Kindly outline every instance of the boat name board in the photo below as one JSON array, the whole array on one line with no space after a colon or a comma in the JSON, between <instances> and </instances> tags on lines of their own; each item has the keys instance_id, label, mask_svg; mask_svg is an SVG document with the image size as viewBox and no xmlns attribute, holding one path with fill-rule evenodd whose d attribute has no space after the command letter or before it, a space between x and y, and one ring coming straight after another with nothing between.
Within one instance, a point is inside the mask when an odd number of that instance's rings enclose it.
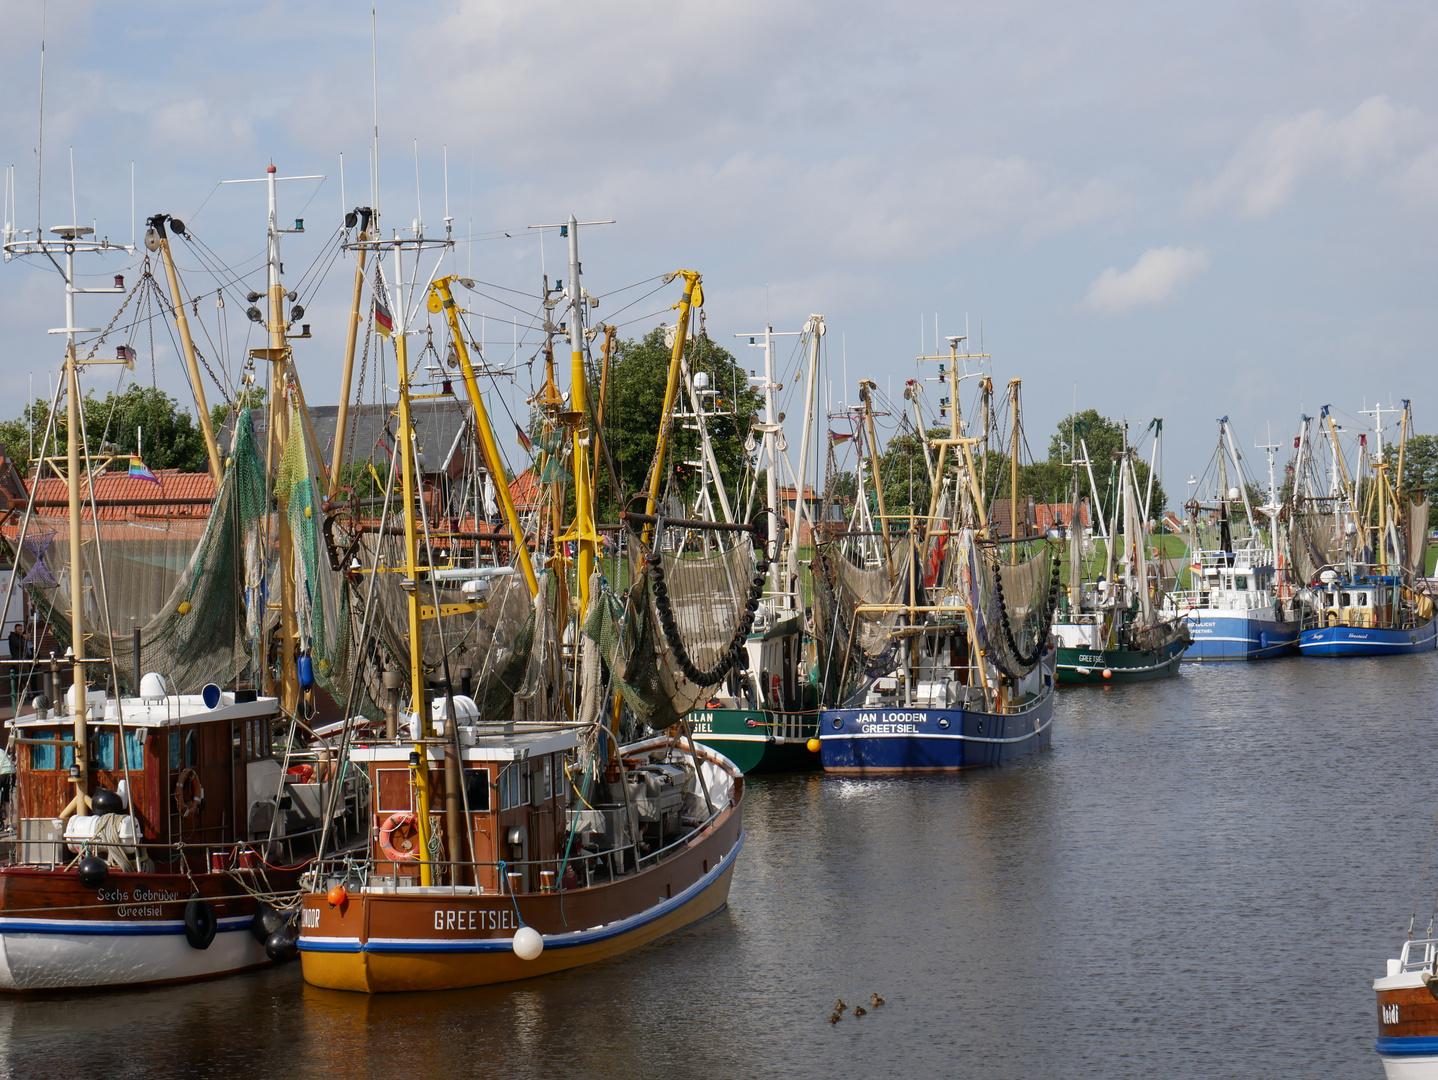
<instances>
[{"instance_id":1,"label":"boat name board","mask_svg":"<svg viewBox=\"0 0 1438 1080\"><path fill-rule=\"evenodd\" d=\"M121 917L155 918L162 917L164 913L159 904L166 902L175 902L182 899L179 893L171 890L140 887L130 892L121 889L97 890L97 898L103 902L118 904L116 914Z\"/></svg>"},{"instance_id":2,"label":"boat name board","mask_svg":"<svg viewBox=\"0 0 1438 1080\"><path fill-rule=\"evenodd\" d=\"M919 725L926 718L923 712L889 712L887 713L861 713L857 719L861 734L894 734L919 733Z\"/></svg>"},{"instance_id":3,"label":"boat name board","mask_svg":"<svg viewBox=\"0 0 1438 1080\"><path fill-rule=\"evenodd\" d=\"M1399 1005L1395 1003L1393 1004L1385 1004L1381 1006L1381 1022L1385 1024L1397 1024L1399 1021Z\"/></svg>"},{"instance_id":4,"label":"boat name board","mask_svg":"<svg viewBox=\"0 0 1438 1080\"><path fill-rule=\"evenodd\" d=\"M436 909L434 913L434 930L518 930L517 912L509 908L497 909Z\"/></svg>"}]
</instances>

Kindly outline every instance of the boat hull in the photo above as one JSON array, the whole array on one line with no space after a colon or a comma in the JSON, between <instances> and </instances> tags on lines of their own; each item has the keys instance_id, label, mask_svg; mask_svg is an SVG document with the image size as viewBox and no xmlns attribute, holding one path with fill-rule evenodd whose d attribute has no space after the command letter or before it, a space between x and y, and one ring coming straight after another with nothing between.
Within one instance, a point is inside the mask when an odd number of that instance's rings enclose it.
<instances>
[{"instance_id":1,"label":"boat hull","mask_svg":"<svg viewBox=\"0 0 1438 1080\"><path fill-rule=\"evenodd\" d=\"M1302 632L1298 645L1301 655L1319 657L1344 657L1397 655L1433 650L1438 644L1438 622L1430 620L1416 627L1407 629L1336 626L1315 628Z\"/></svg>"},{"instance_id":2,"label":"boat hull","mask_svg":"<svg viewBox=\"0 0 1438 1080\"><path fill-rule=\"evenodd\" d=\"M689 714L691 729L697 742L721 753L744 773L792 772L818 769L819 756L808 749L807 742L818 734L818 718L816 713L778 713L760 710L702 709Z\"/></svg>"},{"instance_id":3,"label":"boat hull","mask_svg":"<svg viewBox=\"0 0 1438 1080\"><path fill-rule=\"evenodd\" d=\"M1176 674L1183 659L1184 647L1182 640L1175 640L1159 650L1132 650L1118 649L1100 650L1062 647L1057 650L1056 680L1059 684L1084 685L1146 681Z\"/></svg>"},{"instance_id":4,"label":"boat hull","mask_svg":"<svg viewBox=\"0 0 1438 1080\"><path fill-rule=\"evenodd\" d=\"M958 708L845 708L820 710L821 758L825 772L847 774L952 771L996 765L1044 748L1050 744L1054 694L1049 688L1028 707L1014 713L991 713Z\"/></svg>"},{"instance_id":5,"label":"boat hull","mask_svg":"<svg viewBox=\"0 0 1438 1080\"><path fill-rule=\"evenodd\" d=\"M1379 1034L1375 1046L1389 1080L1438 1080L1438 1002L1424 985L1378 989ZM1416 977L1404 981L1416 981Z\"/></svg>"},{"instance_id":6,"label":"boat hull","mask_svg":"<svg viewBox=\"0 0 1438 1080\"><path fill-rule=\"evenodd\" d=\"M1271 609L1263 608L1239 612L1197 608L1186 612L1192 641L1183 655L1183 660L1198 661L1246 660L1267 659L1292 654L1299 639L1299 624L1290 620L1281 621L1274 618Z\"/></svg>"},{"instance_id":7,"label":"boat hull","mask_svg":"<svg viewBox=\"0 0 1438 1080\"><path fill-rule=\"evenodd\" d=\"M726 905L734 861L743 845L742 817L737 805L680 853L639 873L602 885L550 893L511 894L444 888L361 892L334 908L323 894L304 897L299 947L305 981L322 988L372 993L456 989L537 977L616 957L703 919ZM534 960L522 960L513 950L514 934L523 925L539 931L545 948Z\"/></svg>"},{"instance_id":8,"label":"boat hull","mask_svg":"<svg viewBox=\"0 0 1438 1080\"><path fill-rule=\"evenodd\" d=\"M0 868L0 992L26 992L167 983L218 977L273 963L250 930L257 904L229 873L188 874L112 874L98 890L83 887L74 872L12 866ZM215 910L217 928L212 942L205 949L194 948L186 937L185 910L189 898L197 889ZM293 888L298 874L284 871L284 887ZM269 874L269 886L256 880L256 889L276 885L276 874Z\"/></svg>"}]
</instances>

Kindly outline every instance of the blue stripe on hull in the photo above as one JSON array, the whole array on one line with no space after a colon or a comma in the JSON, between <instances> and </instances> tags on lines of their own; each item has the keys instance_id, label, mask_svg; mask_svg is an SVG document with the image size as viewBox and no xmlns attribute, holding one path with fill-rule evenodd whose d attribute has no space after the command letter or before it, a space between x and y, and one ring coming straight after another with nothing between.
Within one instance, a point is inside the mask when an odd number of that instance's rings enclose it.
<instances>
[{"instance_id":1,"label":"blue stripe on hull","mask_svg":"<svg viewBox=\"0 0 1438 1080\"><path fill-rule=\"evenodd\" d=\"M1381 1036L1376 1039L1375 1050L1383 1057L1438 1056L1438 1036L1417 1036L1401 1037Z\"/></svg>"},{"instance_id":2,"label":"blue stripe on hull","mask_svg":"<svg viewBox=\"0 0 1438 1080\"><path fill-rule=\"evenodd\" d=\"M992 714L955 708L906 708L824 709L820 715L821 762L826 771L856 773L954 770L996 765L1050 745L1054 694L1050 688L1037 704L1018 714Z\"/></svg>"},{"instance_id":3,"label":"blue stripe on hull","mask_svg":"<svg viewBox=\"0 0 1438 1080\"><path fill-rule=\"evenodd\" d=\"M1299 638L1298 624L1293 622L1279 622L1271 618L1255 618L1246 613L1220 614L1200 609L1190 614L1189 625L1193 641L1184 654L1184 660L1247 660L1264 659L1290 654Z\"/></svg>"},{"instance_id":4,"label":"blue stripe on hull","mask_svg":"<svg viewBox=\"0 0 1438 1080\"><path fill-rule=\"evenodd\" d=\"M1303 632L1298 647L1302 655L1337 657L1395 655L1431 650L1438 644L1438 623L1431 620L1417 627L1404 630L1337 626L1317 628Z\"/></svg>"}]
</instances>

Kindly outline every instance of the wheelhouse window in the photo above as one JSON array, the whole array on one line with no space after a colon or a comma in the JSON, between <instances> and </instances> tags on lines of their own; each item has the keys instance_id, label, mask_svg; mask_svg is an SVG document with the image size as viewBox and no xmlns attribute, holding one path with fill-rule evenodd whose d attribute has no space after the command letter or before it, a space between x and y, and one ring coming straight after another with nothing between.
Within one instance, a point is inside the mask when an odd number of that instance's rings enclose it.
<instances>
[{"instance_id":1,"label":"wheelhouse window","mask_svg":"<svg viewBox=\"0 0 1438 1080\"><path fill-rule=\"evenodd\" d=\"M489 811L491 804L490 781L490 771L486 768L466 769L464 780L464 795L468 810L472 813Z\"/></svg>"},{"instance_id":2,"label":"wheelhouse window","mask_svg":"<svg viewBox=\"0 0 1438 1080\"><path fill-rule=\"evenodd\" d=\"M544 801L548 802L553 796L553 758L549 755L545 755L543 759L543 783Z\"/></svg>"},{"instance_id":3,"label":"wheelhouse window","mask_svg":"<svg viewBox=\"0 0 1438 1080\"><path fill-rule=\"evenodd\" d=\"M506 810L529 804L528 771L523 763L516 762L504 767L499 776L500 798L500 810Z\"/></svg>"},{"instance_id":4,"label":"wheelhouse window","mask_svg":"<svg viewBox=\"0 0 1438 1080\"><path fill-rule=\"evenodd\" d=\"M1235 578L1235 588L1240 591L1246 591L1248 588L1248 579L1246 575L1237 575Z\"/></svg>"},{"instance_id":5,"label":"wheelhouse window","mask_svg":"<svg viewBox=\"0 0 1438 1080\"><path fill-rule=\"evenodd\" d=\"M114 770L116 766L116 738L114 732L101 729L91 733L91 752L95 767L104 770Z\"/></svg>"},{"instance_id":6,"label":"wheelhouse window","mask_svg":"<svg viewBox=\"0 0 1438 1080\"><path fill-rule=\"evenodd\" d=\"M1352 604L1351 594L1347 592L1341 592L1339 595L1339 604L1344 607L1351 606Z\"/></svg>"},{"instance_id":7,"label":"wheelhouse window","mask_svg":"<svg viewBox=\"0 0 1438 1080\"><path fill-rule=\"evenodd\" d=\"M74 764L74 750L70 747L58 747L52 744L31 746L31 768L35 770L53 770L57 768L67 770ZM49 740L59 739L73 743L74 735L73 731L64 731L46 730L35 733L35 738Z\"/></svg>"}]
</instances>

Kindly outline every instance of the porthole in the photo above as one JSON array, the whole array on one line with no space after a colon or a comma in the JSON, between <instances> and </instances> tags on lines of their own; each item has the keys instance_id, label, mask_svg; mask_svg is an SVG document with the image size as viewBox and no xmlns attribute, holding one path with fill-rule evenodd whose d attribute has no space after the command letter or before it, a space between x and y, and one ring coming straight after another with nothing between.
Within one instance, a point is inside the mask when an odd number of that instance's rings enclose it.
<instances>
[{"instance_id":1,"label":"porthole","mask_svg":"<svg viewBox=\"0 0 1438 1080\"><path fill-rule=\"evenodd\" d=\"M938 726L943 729L946 729L950 726L947 718L941 718L938 722Z\"/></svg>"},{"instance_id":2,"label":"porthole","mask_svg":"<svg viewBox=\"0 0 1438 1080\"><path fill-rule=\"evenodd\" d=\"M979 720L977 723L977 733L981 735L984 733L985 724L983 720Z\"/></svg>"},{"instance_id":3,"label":"porthole","mask_svg":"<svg viewBox=\"0 0 1438 1080\"><path fill-rule=\"evenodd\" d=\"M839 718L835 718L832 723L833 723L833 727L837 730L842 726L842 720Z\"/></svg>"}]
</instances>

